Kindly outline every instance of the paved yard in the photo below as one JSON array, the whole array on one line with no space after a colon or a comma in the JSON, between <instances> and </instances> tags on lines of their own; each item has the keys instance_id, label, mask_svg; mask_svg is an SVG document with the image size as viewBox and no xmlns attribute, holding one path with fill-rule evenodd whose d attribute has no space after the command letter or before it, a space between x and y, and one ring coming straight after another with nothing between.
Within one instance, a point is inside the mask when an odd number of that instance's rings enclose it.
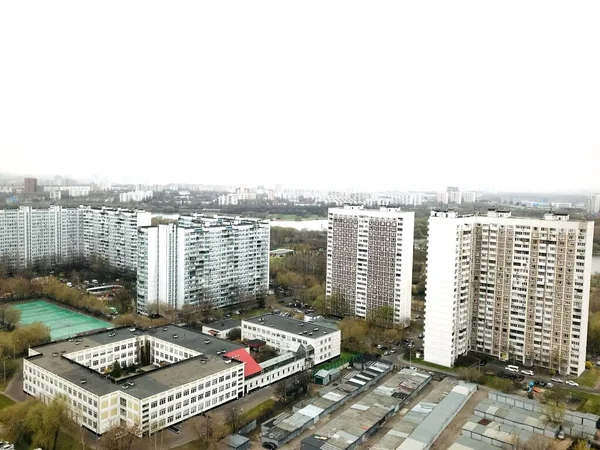
<instances>
[{"instance_id":1,"label":"paved yard","mask_svg":"<svg viewBox=\"0 0 600 450\"><path fill-rule=\"evenodd\" d=\"M487 398L488 390L478 389L472 396L460 411L441 434L432 446L432 450L444 450L450 447L455 441L461 433L462 427L473 413L475 406L484 399Z\"/></svg>"}]
</instances>

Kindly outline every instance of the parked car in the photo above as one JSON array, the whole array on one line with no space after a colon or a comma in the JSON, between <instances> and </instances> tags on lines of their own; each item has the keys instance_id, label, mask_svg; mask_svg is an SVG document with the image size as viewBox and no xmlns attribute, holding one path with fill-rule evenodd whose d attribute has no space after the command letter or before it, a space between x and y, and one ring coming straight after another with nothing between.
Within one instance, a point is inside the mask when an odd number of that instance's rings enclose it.
<instances>
[{"instance_id":1,"label":"parked car","mask_svg":"<svg viewBox=\"0 0 600 450\"><path fill-rule=\"evenodd\" d=\"M518 373L519 371L519 367L514 365L507 365L505 368L506 371Z\"/></svg>"},{"instance_id":2,"label":"parked car","mask_svg":"<svg viewBox=\"0 0 600 450\"><path fill-rule=\"evenodd\" d=\"M547 388L551 388L555 385L553 383L549 382L547 383L546 383L545 387Z\"/></svg>"},{"instance_id":3,"label":"parked car","mask_svg":"<svg viewBox=\"0 0 600 450\"><path fill-rule=\"evenodd\" d=\"M486 362L488 361L482 360L479 361L479 366L483 367L484 366L488 363Z\"/></svg>"},{"instance_id":4,"label":"parked car","mask_svg":"<svg viewBox=\"0 0 600 450\"><path fill-rule=\"evenodd\" d=\"M565 384L567 384L567 385L576 387L580 385L576 382L571 380L567 380L566 382L565 380Z\"/></svg>"},{"instance_id":5,"label":"parked car","mask_svg":"<svg viewBox=\"0 0 600 450\"><path fill-rule=\"evenodd\" d=\"M555 377L550 380L556 383L564 383L564 380L563 380L559 378Z\"/></svg>"},{"instance_id":6,"label":"parked car","mask_svg":"<svg viewBox=\"0 0 600 450\"><path fill-rule=\"evenodd\" d=\"M530 370L521 370L521 373L525 375L532 376L534 376L534 372Z\"/></svg>"}]
</instances>

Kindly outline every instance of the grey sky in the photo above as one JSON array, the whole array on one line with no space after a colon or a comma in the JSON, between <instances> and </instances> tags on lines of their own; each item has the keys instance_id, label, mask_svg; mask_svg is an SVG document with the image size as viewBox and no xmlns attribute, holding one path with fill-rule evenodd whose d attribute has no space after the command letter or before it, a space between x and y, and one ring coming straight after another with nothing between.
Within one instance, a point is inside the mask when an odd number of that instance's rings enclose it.
<instances>
[{"instance_id":1,"label":"grey sky","mask_svg":"<svg viewBox=\"0 0 600 450\"><path fill-rule=\"evenodd\" d=\"M261 184L323 188L390 189L439 189L451 184L473 189L536 190L600 189L600 177L596 176L600 162L600 2L494 2L302 1L224 2L78 1L0 3L0 171L98 177L137 182L183 182L252 185Z\"/></svg>"}]
</instances>

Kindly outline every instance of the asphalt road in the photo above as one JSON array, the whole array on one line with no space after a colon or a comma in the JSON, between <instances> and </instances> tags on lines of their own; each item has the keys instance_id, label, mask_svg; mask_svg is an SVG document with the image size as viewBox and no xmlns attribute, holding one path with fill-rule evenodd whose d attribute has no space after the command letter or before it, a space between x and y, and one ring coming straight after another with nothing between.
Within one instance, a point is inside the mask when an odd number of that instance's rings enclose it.
<instances>
[{"instance_id":1,"label":"asphalt road","mask_svg":"<svg viewBox=\"0 0 600 450\"><path fill-rule=\"evenodd\" d=\"M426 371L431 371L443 373L447 375L456 377L456 373L449 370L447 371L441 370L437 368L432 368L428 365L420 364L414 360L410 361L404 358L403 351L402 353L390 355L382 358L395 364L406 366L410 365ZM564 387L572 390L600 394L600 389L592 388L584 386L570 386L563 384L550 381L554 376L538 374L532 377L525 376L523 383L533 380L537 380L547 382L551 382L555 385ZM502 363L502 365L495 364L491 364L481 367L481 373L490 372L497 373L504 370L504 366L509 363ZM566 381L569 377L557 376Z\"/></svg>"}]
</instances>

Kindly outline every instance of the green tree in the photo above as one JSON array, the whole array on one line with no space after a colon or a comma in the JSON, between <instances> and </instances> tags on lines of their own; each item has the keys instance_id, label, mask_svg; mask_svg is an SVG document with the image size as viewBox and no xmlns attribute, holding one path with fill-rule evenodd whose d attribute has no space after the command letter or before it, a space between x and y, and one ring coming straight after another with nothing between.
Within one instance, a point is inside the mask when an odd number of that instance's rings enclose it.
<instances>
[{"instance_id":1,"label":"green tree","mask_svg":"<svg viewBox=\"0 0 600 450\"><path fill-rule=\"evenodd\" d=\"M35 399L29 398L28 400L22 403L17 403L0 411L0 424L2 425L5 436L15 442L19 441L23 437L28 436L29 432L26 421L26 418L29 411L37 401Z\"/></svg>"},{"instance_id":2,"label":"green tree","mask_svg":"<svg viewBox=\"0 0 600 450\"><path fill-rule=\"evenodd\" d=\"M347 317L338 323L338 326L341 331L342 339L342 349L346 351L359 352L370 352L372 341L368 336L369 332L369 325L363 320L352 317Z\"/></svg>"},{"instance_id":3,"label":"green tree","mask_svg":"<svg viewBox=\"0 0 600 450\"><path fill-rule=\"evenodd\" d=\"M404 329L396 327L392 328L390 328L385 330L382 334L382 338L385 342L392 343L398 341L402 339L404 335Z\"/></svg>"},{"instance_id":4,"label":"green tree","mask_svg":"<svg viewBox=\"0 0 600 450\"><path fill-rule=\"evenodd\" d=\"M70 424L70 413L66 397L60 395L53 398L47 406L42 403L35 403L29 410L25 419L25 423L31 434L32 445L35 447L41 447L47 449L56 450L58 439L62 426L66 424Z\"/></svg>"},{"instance_id":5,"label":"green tree","mask_svg":"<svg viewBox=\"0 0 600 450\"><path fill-rule=\"evenodd\" d=\"M113 364L111 374L113 378L117 379L121 377L122 375L122 368L118 360L115 360Z\"/></svg>"},{"instance_id":6,"label":"green tree","mask_svg":"<svg viewBox=\"0 0 600 450\"><path fill-rule=\"evenodd\" d=\"M4 312L4 322L9 329L14 329L19 322L21 318L21 311L14 307L8 307Z\"/></svg>"},{"instance_id":7,"label":"green tree","mask_svg":"<svg viewBox=\"0 0 600 450\"><path fill-rule=\"evenodd\" d=\"M120 313L124 313L132 310L134 301L130 291L123 289L118 289L114 295L114 302L117 308Z\"/></svg>"},{"instance_id":8,"label":"green tree","mask_svg":"<svg viewBox=\"0 0 600 450\"><path fill-rule=\"evenodd\" d=\"M234 328L228 332L227 335L227 339L233 341L237 341L241 340L241 329L239 328Z\"/></svg>"},{"instance_id":9,"label":"green tree","mask_svg":"<svg viewBox=\"0 0 600 450\"><path fill-rule=\"evenodd\" d=\"M381 307L371 309L367 314L367 318L366 319L369 324L387 328L393 327L394 311L391 306L379 306Z\"/></svg>"},{"instance_id":10,"label":"green tree","mask_svg":"<svg viewBox=\"0 0 600 450\"><path fill-rule=\"evenodd\" d=\"M480 383L483 377L480 371L476 368L461 368L458 372L458 378L470 382L476 383Z\"/></svg>"},{"instance_id":11,"label":"green tree","mask_svg":"<svg viewBox=\"0 0 600 450\"><path fill-rule=\"evenodd\" d=\"M318 314L322 315L327 313L327 305L326 298L324 294L320 294L314 301L312 305L315 310Z\"/></svg>"}]
</instances>

